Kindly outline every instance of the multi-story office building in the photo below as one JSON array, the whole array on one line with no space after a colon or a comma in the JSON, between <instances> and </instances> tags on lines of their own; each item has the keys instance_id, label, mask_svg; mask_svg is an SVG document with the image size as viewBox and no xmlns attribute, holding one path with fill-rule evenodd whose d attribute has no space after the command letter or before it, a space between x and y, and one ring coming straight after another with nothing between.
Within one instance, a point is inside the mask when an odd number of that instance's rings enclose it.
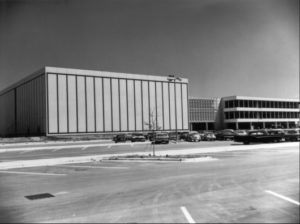
<instances>
[{"instance_id":1,"label":"multi-story office building","mask_svg":"<svg viewBox=\"0 0 300 224\"><path fill-rule=\"evenodd\" d=\"M0 92L0 136L29 135L41 135L86 134L120 132L145 131L152 129L169 131L182 130L188 130L188 80L183 78L177 79L173 77L129 74L87 70L46 67Z\"/></svg>"},{"instance_id":2,"label":"multi-story office building","mask_svg":"<svg viewBox=\"0 0 300 224\"><path fill-rule=\"evenodd\" d=\"M221 122L220 123L219 107L220 99L218 98L189 98L189 118L190 130L213 130L221 128L220 126Z\"/></svg>"},{"instance_id":3,"label":"multi-story office building","mask_svg":"<svg viewBox=\"0 0 300 224\"><path fill-rule=\"evenodd\" d=\"M221 104L222 112L221 114L224 128L239 129L247 129L270 128L291 128L299 126L299 100L293 99L286 99L268 98L256 97L234 96L224 97L221 100Z\"/></svg>"}]
</instances>

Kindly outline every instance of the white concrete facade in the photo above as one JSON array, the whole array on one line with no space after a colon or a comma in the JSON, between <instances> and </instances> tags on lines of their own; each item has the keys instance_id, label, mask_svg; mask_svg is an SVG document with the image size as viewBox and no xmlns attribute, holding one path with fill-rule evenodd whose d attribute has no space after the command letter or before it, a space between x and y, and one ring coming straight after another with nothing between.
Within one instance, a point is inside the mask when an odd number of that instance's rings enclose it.
<instances>
[{"instance_id":1,"label":"white concrete facade","mask_svg":"<svg viewBox=\"0 0 300 224\"><path fill-rule=\"evenodd\" d=\"M269 98L258 97L240 96L232 96L228 97L223 97L221 101L222 115L222 119L224 123L224 128L240 129L263 128L288 128L292 127L299 126L299 114L300 110L299 105L299 99L291 99Z\"/></svg>"}]
</instances>

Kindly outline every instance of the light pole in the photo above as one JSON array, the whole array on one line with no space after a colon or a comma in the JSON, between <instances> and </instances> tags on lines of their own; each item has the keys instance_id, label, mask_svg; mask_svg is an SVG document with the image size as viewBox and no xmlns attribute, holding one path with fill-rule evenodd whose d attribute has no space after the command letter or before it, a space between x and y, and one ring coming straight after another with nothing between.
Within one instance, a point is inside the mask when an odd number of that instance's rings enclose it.
<instances>
[{"instance_id":1,"label":"light pole","mask_svg":"<svg viewBox=\"0 0 300 224\"><path fill-rule=\"evenodd\" d=\"M179 77L175 77L174 75L169 75L168 77L168 81L170 82L174 82L174 90L175 106L175 121L176 137L176 143L177 145L178 137L177 122L177 112L176 97L176 86L175 84L177 79L179 81L183 80Z\"/></svg>"}]
</instances>

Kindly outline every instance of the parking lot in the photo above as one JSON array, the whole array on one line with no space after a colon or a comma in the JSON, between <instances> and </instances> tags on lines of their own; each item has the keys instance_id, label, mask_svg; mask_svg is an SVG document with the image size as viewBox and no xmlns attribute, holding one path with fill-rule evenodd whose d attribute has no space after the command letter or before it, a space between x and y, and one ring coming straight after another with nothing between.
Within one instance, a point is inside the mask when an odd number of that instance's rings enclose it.
<instances>
[{"instance_id":1,"label":"parking lot","mask_svg":"<svg viewBox=\"0 0 300 224\"><path fill-rule=\"evenodd\" d=\"M213 152L213 149L219 149L229 147L241 147L229 141L211 143L183 143L157 146L157 150L176 149L211 149L211 153L205 152L209 156L216 160L195 163L172 162L150 162L98 161L85 163L60 164L52 166L42 166L3 170L0 171L0 203L1 222L116 222L123 223L127 222L174 223L213 222L276 222L281 223L288 222L299 223L299 146L296 142L292 145L284 143L256 145L246 150L221 150ZM103 146L102 153L132 150L151 152L143 143L124 146ZM15 151L14 156L19 155L22 160L28 155L45 157L45 154L66 153L67 149L61 150L49 149L33 151ZM71 155L88 150L95 154L96 148L79 148L67 150ZM9 155L1 152L1 157Z\"/></svg>"}]
</instances>

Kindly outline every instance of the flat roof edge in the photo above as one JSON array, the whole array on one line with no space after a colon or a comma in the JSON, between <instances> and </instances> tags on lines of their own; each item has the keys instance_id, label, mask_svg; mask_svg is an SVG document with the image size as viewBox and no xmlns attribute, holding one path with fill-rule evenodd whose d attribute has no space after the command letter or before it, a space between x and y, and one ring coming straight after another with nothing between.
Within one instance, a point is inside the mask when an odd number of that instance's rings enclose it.
<instances>
[{"instance_id":1,"label":"flat roof edge","mask_svg":"<svg viewBox=\"0 0 300 224\"><path fill-rule=\"evenodd\" d=\"M45 72L48 73L58 73L74 75L87 75L103 77L112 77L117 78L136 79L145 80L162 81L168 81L168 76L156 75L139 74L127 73L115 72L96 70L92 70L80 69L70 68L56 67L46 66L45 68ZM188 79L180 77L181 81L176 82L178 83L188 83Z\"/></svg>"},{"instance_id":2,"label":"flat roof edge","mask_svg":"<svg viewBox=\"0 0 300 224\"><path fill-rule=\"evenodd\" d=\"M34 72L20 80L15 83L12 84L7 87L6 87L0 91L0 96L6 93L7 92L8 92L22 84L30 80L35 78L36 77L45 73L45 68L46 67L42 68Z\"/></svg>"},{"instance_id":3,"label":"flat roof edge","mask_svg":"<svg viewBox=\"0 0 300 224\"><path fill-rule=\"evenodd\" d=\"M235 100L233 99L242 100L254 100L271 101L292 101L299 102L299 97L298 99L296 98L289 98L291 99L285 98L272 98L260 97L244 96L226 96L228 97L223 97L220 99L225 100Z\"/></svg>"}]
</instances>

